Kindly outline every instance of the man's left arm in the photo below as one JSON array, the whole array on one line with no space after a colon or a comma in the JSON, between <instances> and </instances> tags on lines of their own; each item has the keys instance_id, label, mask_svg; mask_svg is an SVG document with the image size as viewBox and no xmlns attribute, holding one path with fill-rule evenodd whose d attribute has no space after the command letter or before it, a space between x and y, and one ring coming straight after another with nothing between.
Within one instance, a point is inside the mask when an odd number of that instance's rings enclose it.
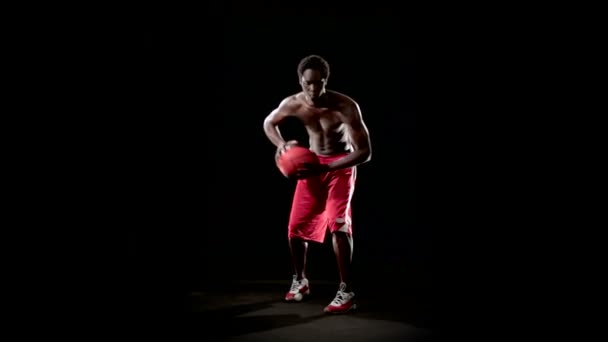
<instances>
[{"instance_id":1,"label":"man's left arm","mask_svg":"<svg viewBox=\"0 0 608 342\"><path fill-rule=\"evenodd\" d=\"M371 159L371 143L368 130L365 123L364 123L360 109L357 103L350 104L344 114L344 121L345 131L348 135L353 151L344 157L328 164L327 165L328 170L335 170L355 166L367 162Z\"/></svg>"}]
</instances>

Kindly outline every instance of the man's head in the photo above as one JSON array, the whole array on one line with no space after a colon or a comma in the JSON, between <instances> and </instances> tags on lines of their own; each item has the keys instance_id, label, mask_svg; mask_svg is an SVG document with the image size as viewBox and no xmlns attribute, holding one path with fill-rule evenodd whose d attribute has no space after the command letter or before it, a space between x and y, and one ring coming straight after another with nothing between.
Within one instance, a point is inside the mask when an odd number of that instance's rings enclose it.
<instances>
[{"instance_id":1,"label":"man's head","mask_svg":"<svg viewBox=\"0 0 608 342\"><path fill-rule=\"evenodd\" d=\"M301 60L297 68L300 83L305 94L314 100L325 93L325 88L330 72L329 64L325 59L317 55L309 55Z\"/></svg>"}]
</instances>

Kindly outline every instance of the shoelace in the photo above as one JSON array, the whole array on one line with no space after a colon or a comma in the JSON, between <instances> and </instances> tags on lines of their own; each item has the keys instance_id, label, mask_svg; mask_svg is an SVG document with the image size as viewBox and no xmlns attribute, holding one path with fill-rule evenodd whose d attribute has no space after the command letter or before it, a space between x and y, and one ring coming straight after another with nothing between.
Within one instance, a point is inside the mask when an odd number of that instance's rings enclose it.
<instances>
[{"instance_id":1,"label":"shoelace","mask_svg":"<svg viewBox=\"0 0 608 342\"><path fill-rule=\"evenodd\" d=\"M336 296L332 302L331 305L337 306L338 305L342 305L345 301L346 303L346 293L342 291L338 291Z\"/></svg>"},{"instance_id":2,"label":"shoelace","mask_svg":"<svg viewBox=\"0 0 608 342\"><path fill-rule=\"evenodd\" d=\"M336 296L330 305L334 305L335 306L344 304L348 299L349 295L345 292L346 286L346 284L342 283L340 285L339 291L338 291Z\"/></svg>"},{"instance_id":3,"label":"shoelace","mask_svg":"<svg viewBox=\"0 0 608 342\"><path fill-rule=\"evenodd\" d=\"M303 285L304 280L298 281L294 279L291 286L290 292L298 292L300 286Z\"/></svg>"}]
</instances>

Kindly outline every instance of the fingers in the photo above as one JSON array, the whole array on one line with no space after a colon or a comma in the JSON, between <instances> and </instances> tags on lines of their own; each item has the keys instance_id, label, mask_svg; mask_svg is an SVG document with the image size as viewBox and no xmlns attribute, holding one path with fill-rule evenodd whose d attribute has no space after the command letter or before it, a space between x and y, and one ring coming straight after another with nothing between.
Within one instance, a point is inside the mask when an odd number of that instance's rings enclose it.
<instances>
[{"instance_id":1,"label":"fingers","mask_svg":"<svg viewBox=\"0 0 608 342\"><path fill-rule=\"evenodd\" d=\"M286 144L288 143L284 143L278 147L276 152L275 155L275 159L278 159L282 153L284 153L286 149Z\"/></svg>"},{"instance_id":2,"label":"fingers","mask_svg":"<svg viewBox=\"0 0 608 342\"><path fill-rule=\"evenodd\" d=\"M282 153L283 153L289 148L295 145L298 145L298 142L295 140L291 140L286 142L285 142L282 144L277 148L277 152L275 154L275 159L278 159Z\"/></svg>"},{"instance_id":3,"label":"fingers","mask_svg":"<svg viewBox=\"0 0 608 342\"><path fill-rule=\"evenodd\" d=\"M282 145L282 148L283 152L287 150L287 149L292 147L293 146L298 145L298 142L295 140L290 140Z\"/></svg>"},{"instance_id":4,"label":"fingers","mask_svg":"<svg viewBox=\"0 0 608 342\"><path fill-rule=\"evenodd\" d=\"M289 142L285 142L278 147L278 151L283 152L289 147L294 144L291 142L293 141L287 141Z\"/></svg>"}]
</instances>

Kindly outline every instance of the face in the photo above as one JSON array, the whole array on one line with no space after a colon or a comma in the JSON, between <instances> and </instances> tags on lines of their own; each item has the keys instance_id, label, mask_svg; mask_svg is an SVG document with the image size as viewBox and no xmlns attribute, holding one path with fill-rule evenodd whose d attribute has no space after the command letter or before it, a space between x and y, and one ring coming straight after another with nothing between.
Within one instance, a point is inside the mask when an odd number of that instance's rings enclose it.
<instances>
[{"instance_id":1,"label":"face","mask_svg":"<svg viewBox=\"0 0 608 342\"><path fill-rule=\"evenodd\" d=\"M325 78L322 78L320 71L315 70L311 69L307 69L302 73L301 84L302 88L305 94L314 100L318 98L325 92L325 88L327 81Z\"/></svg>"}]
</instances>

